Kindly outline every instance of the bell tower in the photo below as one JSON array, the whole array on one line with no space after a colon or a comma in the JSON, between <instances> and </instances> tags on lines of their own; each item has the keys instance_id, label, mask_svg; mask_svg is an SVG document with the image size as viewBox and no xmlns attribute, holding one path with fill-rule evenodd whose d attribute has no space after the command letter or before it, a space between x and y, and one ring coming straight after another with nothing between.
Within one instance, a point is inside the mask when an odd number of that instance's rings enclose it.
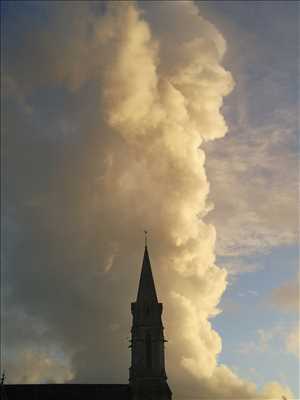
<instances>
[{"instance_id":1,"label":"bell tower","mask_svg":"<svg viewBox=\"0 0 300 400\"><path fill-rule=\"evenodd\" d=\"M137 297L136 302L131 304L131 310L133 318L133 322L131 332L131 363L129 379L132 397L132 400L171 400L172 394L167 382L167 378L165 370L164 340L163 327L161 318L163 306L158 301L154 282L151 267L146 241Z\"/></svg>"}]
</instances>

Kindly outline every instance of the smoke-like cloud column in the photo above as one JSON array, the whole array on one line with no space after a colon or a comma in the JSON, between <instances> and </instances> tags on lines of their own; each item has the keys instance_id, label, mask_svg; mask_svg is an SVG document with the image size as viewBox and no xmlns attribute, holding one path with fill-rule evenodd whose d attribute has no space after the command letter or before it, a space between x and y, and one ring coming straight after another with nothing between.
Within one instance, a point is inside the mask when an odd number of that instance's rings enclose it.
<instances>
[{"instance_id":1,"label":"smoke-like cloud column","mask_svg":"<svg viewBox=\"0 0 300 400\"><path fill-rule=\"evenodd\" d=\"M141 11L133 2L108 2L100 15L94 16L88 3L71 8L65 3L55 17L57 26L50 32L44 31L32 39L28 52L40 60L48 52L35 77L28 68L19 73L17 66L10 69L10 78L23 94L34 90L36 86L63 85L72 94L84 100L77 107L79 129L87 138L75 161L69 161L69 152L63 164L64 174L49 197L33 196L31 207L44 212L28 211L32 223L45 233L42 240L33 228L30 232L31 243L38 241L40 250L26 250L24 255L32 261L25 274L34 277L40 268L44 278L28 293L22 285L26 275L16 267L12 272L12 293L15 297L15 308L23 303L24 313L42 321L51 339L60 346L71 361L70 368L74 381L98 381L100 377L123 376L121 370L126 371L125 343L118 340L129 332L129 296L135 296L142 252L142 230L145 226L150 232L150 252L160 300L164 303L164 318L169 340L167 348L167 372L177 397L188 395L218 398L258 399L279 398L283 394L291 398L291 391L275 383L266 385L259 394L254 384L241 380L226 366L218 365L217 358L221 350L221 339L209 320L219 313L218 304L226 286L226 271L215 265L215 228L202 220L213 207L207 200L209 185L205 171L205 156L200 143L223 137L228 130L221 112L223 98L230 93L234 85L231 74L220 65L226 48L225 40L215 27L199 15L199 11L193 2L157 2ZM35 360L33 351L26 359L32 364ZM65 33L64 18L71 23ZM61 373L69 380L69 371ZM49 247L51 256L44 260ZM89 89L93 84L93 97ZM41 342L46 338L39 334Z\"/></svg>"}]
</instances>

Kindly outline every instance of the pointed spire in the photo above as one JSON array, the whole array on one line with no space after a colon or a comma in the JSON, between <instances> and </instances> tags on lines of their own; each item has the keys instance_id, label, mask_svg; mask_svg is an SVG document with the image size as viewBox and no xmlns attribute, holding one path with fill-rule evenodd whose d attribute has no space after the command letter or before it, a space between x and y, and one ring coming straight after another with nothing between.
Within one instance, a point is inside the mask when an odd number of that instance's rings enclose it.
<instances>
[{"instance_id":1,"label":"pointed spire","mask_svg":"<svg viewBox=\"0 0 300 400\"><path fill-rule=\"evenodd\" d=\"M152 273L150 260L147 247L146 237L145 235L145 247L142 268L139 284L137 299L137 303L141 303L145 301L150 302L148 303L154 302L158 302L155 286ZM145 234L146 235L146 231Z\"/></svg>"}]
</instances>

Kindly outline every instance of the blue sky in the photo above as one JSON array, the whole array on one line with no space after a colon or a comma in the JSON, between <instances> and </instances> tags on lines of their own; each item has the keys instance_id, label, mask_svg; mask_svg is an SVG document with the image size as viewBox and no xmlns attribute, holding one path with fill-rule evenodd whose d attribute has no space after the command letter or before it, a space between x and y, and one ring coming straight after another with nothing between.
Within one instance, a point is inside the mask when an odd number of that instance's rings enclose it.
<instances>
[{"instance_id":1,"label":"blue sky","mask_svg":"<svg viewBox=\"0 0 300 400\"><path fill-rule=\"evenodd\" d=\"M286 118L292 121L290 133L281 139L288 157L295 155L295 161L298 156L298 120L297 109L299 89L298 81L299 51L299 4L295 2L225 2L200 2L199 6L225 35L228 45L228 52L225 60L236 81L236 88L225 102L224 111L230 126L229 133L224 142L231 136L241 137L246 143L250 135L255 135L255 131L268 134L268 129L264 130L267 125L277 125L277 129L284 135L286 131L283 126ZM273 305L271 295L273 290L289 280L297 281L299 264L298 244L291 241L285 245L276 240L275 235L273 243L266 246L258 243L251 250L244 248L236 256L240 264L255 266L252 272L243 272L242 265L239 273L233 276L232 283L228 288L221 303L225 310L213 323L217 330L222 332L223 348L220 359L224 362L236 367L244 377L250 376L253 367L252 379L261 384L267 379L277 379L290 385L299 397L299 361L295 356L284 351L284 337L278 332L271 338L266 350L253 350L243 355L238 351L240 344L251 341L259 343L257 331L261 329L268 331L280 326L287 331L299 322L299 312L290 313ZM266 167L265 174L271 178L269 185L265 189L263 200L272 208L272 200L286 187L283 181L286 180L289 188L293 187L298 176L290 169L288 161L282 168L286 170L282 176L272 177L275 166ZM292 207L296 221L297 190L291 189L291 203L286 207ZM227 265L232 261L236 262L236 258L219 255L219 263ZM242 104L242 116L237 113L239 100ZM249 177L257 171L249 164ZM275 213L285 212L279 205L274 209ZM293 229L282 219L283 229ZM239 304L236 310L229 309L231 304ZM257 224L257 236L264 228ZM213 187L214 171L211 170L211 184ZM297 170L297 162L294 162L292 168ZM281 114L287 113L287 117L276 117ZM251 209L256 212L256 204ZM226 227L222 231L226 236ZM259 371L254 366L259 364ZM276 152L273 159L276 163ZM257 187L253 186L254 194ZM240 181L241 186L246 183Z\"/></svg>"},{"instance_id":2,"label":"blue sky","mask_svg":"<svg viewBox=\"0 0 300 400\"><path fill-rule=\"evenodd\" d=\"M270 254L255 255L249 258L261 267L259 271L242 274L235 279L226 291L220 306L224 311L220 316L216 317L213 324L223 337L223 349L219 360L233 366L245 377L250 376L259 384L263 384L266 380L275 379L282 383L292 385L296 394L299 386L298 375L299 362L295 356L286 352L284 346L284 334L292 328L298 321L298 315L291 315L285 312L279 312L277 307L272 302L271 294L273 289L280 286L285 280L295 279L297 272L298 256L296 246L273 249ZM271 334L267 346L263 347L260 338L259 329ZM249 342L257 344L254 346L249 346ZM231 304L238 305L235 309Z\"/></svg>"}]
</instances>

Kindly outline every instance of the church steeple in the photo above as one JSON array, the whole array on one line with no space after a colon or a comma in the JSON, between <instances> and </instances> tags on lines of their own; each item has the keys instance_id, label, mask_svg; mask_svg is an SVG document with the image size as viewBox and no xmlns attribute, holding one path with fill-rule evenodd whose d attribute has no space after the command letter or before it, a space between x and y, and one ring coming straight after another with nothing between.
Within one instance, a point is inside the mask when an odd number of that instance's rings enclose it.
<instances>
[{"instance_id":1,"label":"church steeple","mask_svg":"<svg viewBox=\"0 0 300 400\"><path fill-rule=\"evenodd\" d=\"M146 301L150 303L155 302L153 303L158 303L158 301L154 282L152 273L150 260L147 247L147 244L145 244L145 247L141 273L140 278L138 291L136 303L141 303Z\"/></svg>"},{"instance_id":2,"label":"church steeple","mask_svg":"<svg viewBox=\"0 0 300 400\"><path fill-rule=\"evenodd\" d=\"M155 286L151 268L150 258L148 252L147 243L145 240L145 247L136 303L131 303L131 309L133 317L133 322L131 332L131 354L132 358L129 378L132 395L132 400L171 400L172 394L167 383L167 378L165 370L164 341L163 328L161 317L163 308L161 303L158 302Z\"/></svg>"}]
</instances>

